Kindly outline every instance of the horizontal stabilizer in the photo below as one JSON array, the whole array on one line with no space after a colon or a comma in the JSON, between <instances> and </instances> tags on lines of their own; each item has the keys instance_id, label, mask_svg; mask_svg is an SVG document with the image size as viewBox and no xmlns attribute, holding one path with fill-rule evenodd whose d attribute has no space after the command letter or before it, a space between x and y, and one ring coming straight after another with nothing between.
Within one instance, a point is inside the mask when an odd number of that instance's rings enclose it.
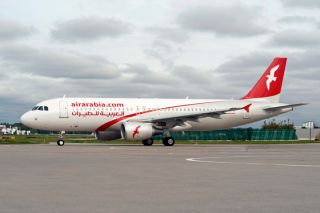
<instances>
[{"instance_id":1,"label":"horizontal stabilizer","mask_svg":"<svg viewBox=\"0 0 320 213\"><path fill-rule=\"evenodd\" d=\"M270 111L277 111L283 109L292 108L300 106L307 105L307 103L299 103L295 104L291 104L279 106L273 107L268 107L263 110Z\"/></svg>"}]
</instances>

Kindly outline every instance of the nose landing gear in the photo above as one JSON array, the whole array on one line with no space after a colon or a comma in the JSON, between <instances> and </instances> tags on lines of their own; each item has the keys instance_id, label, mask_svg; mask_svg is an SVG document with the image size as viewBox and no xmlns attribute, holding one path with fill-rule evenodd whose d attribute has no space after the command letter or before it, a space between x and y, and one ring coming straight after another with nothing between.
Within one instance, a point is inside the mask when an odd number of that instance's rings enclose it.
<instances>
[{"instance_id":1,"label":"nose landing gear","mask_svg":"<svg viewBox=\"0 0 320 213\"><path fill-rule=\"evenodd\" d=\"M63 141L65 140L59 139L58 138L57 145L59 146L63 146L65 142Z\"/></svg>"},{"instance_id":2,"label":"nose landing gear","mask_svg":"<svg viewBox=\"0 0 320 213\"><path fill-rule=\"evenodd\" d=\"M65 142L64 141L64 137L65 131L61 131L59 135L59 139L57 141L57 145L59 146L63 146Z\"/></svg>"}]
</instances>

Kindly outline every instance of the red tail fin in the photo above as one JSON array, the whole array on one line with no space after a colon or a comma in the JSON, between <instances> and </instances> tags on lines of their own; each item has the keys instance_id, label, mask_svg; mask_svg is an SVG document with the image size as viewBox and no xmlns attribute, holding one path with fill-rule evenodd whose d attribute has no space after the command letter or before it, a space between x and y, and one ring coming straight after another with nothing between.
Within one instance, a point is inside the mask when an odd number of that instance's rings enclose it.
<instances>
[{"instance_id":1,"label":"red tail fin","mask_svg":"<svg viewBox=\"0 0 320 213\"><path fill-rule=\"evenodd\" d=\"M240 99L262 99L266 101L274 102L278 102L279 100L279 96L281 92L282 85L287 58L274 58L273 62L270 65L255 85L247 95Z\"/></svg>"}]
</instances>

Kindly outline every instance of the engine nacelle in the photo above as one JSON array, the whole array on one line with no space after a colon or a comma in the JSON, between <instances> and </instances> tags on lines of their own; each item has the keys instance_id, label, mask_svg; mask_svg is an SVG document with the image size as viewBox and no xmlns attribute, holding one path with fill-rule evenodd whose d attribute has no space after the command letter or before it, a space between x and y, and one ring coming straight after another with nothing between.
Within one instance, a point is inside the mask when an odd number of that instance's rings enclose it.
<instances>
[{"instance_id":1,"label":"engine nacelle","mask_svg":"<svg viewBox=\"0 0 320 213\"><path fill-rule=\"evenodd\" d=\"M151 123L147 123L131 122L125 122L127 123L123 123L121 129L121 133L124 139L129 140L145 140L150 138L158 132L153 126Z\"/></svg>"},{"instance_id":2,"label":"engine nacelle","mask_svg":"<svg viewBox=\"0 0 320 213\"><path fill-rule=\"evenodd\" d=\"M100 140L113 140L120 139L121 137L121 132L119 131L99 131L97 132L96 133L97 139Z\"/></svg>"}]
</instances>

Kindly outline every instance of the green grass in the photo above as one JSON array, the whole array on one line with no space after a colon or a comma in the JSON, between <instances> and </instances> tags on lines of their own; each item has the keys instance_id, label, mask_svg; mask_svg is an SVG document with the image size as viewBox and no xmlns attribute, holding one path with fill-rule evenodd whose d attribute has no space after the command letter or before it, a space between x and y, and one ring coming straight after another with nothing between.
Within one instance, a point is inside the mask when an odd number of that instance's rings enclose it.
<instances>
[{"instance_id":1,"label":"green grass","mask_svg":"<svg viewBox=\"0 0 320 213\"><path fill-rule=\"evenodd\" d=\"M292 144L315 143L319 143L319 141L308 141L310 140L300 141L296 140L292 141L211 141L181 140L177 140L175 144ZM38 135L22 136L18 135L20 136L15 136L15 140L7 139L0 139L0 144L46 144L52 142L57 142L57 135ZM102 141L96 140L93 136L89 135L68 135L64 138L66 143L92 143L115 144L141 144L141 141L128 141L120 140L106 141ZM162 144L161 140L157 140L153 143L158 144Z\"/></svg>"},{"instance_id":2,"label":"green grass","mask_svg":"<svg viewBox=\"0 0 320 213\"><path fill-rule=\"evenodd\" d=\"M46 144L52 142L56 142L58 138L58 136L56 135L34 135L26 136L16 135L14 140L10 139L0 139L0 144ZM74 135L70 136L66 136L65 139L66 142L86 143L92 142L94 141L96 142L95 138L91 136L85 135L80 135L82 136L77 135Z\"/></svg>"}]
</instances>

